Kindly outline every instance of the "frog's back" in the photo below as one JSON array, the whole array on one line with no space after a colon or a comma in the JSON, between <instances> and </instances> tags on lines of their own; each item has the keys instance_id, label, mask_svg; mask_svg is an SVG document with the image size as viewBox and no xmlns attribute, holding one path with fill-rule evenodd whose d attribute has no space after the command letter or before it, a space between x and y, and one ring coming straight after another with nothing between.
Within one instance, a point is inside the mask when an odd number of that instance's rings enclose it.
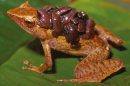
<instances>
[{"instance_id":1,"label":"frog's back","mask_svg":"<svg viewBox=\"0 0 130 86\"><path fill-rule=\"evenodd\" d=\"M87 54L87 52L91 52L93 50L97 48L101 49L106 47L107 45L100 37L96 36L93 38L88 40L80 38L80 43L79 41L80 45L80 48L76 49L71 48L70 43L66 42L65 37L63 36L59 36L58 38L54 38L47 40L48 43L52 49L63 52L68 54L72 54L75 55L76 54L77 56L77 53L82 56Z\"/></svg>"}]
</instances>

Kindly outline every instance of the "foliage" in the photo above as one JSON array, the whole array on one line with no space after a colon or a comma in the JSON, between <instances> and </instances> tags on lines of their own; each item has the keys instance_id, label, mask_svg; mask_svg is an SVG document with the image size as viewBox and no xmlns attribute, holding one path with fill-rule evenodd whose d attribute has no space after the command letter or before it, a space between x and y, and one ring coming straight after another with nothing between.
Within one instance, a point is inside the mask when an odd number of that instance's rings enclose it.
<instances>
[{"instance_id":1,"label":"foliage","mask_svg":"<svg viewBox=\"0 0 130 86\"><path fill-rule=\"evenodd\" d=\"M6 13L7 10L15 7L19 5L25 1L26 0L0 0L0 28L1 26L0 33L0 46L1 44L0 51L0 86L9 86L7 85L14 86L61 86L59 85L66 86L74 86L74 83L56 83L56 79L66 78L74 78L73 74L73 70L75 66L79 61L78 60L75 56L70 56L65 54L57 53L53 56L55 57L54 61L55 65L54 66L55 70L51 73L48 72L41 74L34 73L30 71L22 70L23 62L25 59L29 59L33 64L40 65L43 61L43 56L40 49L42 49L38 47L39 41L36 40L32 37L20 29L21 28L9 19ZM128 10L123 7L108 1L104 0L100 0L100 2L97 0L73 0L74 2L70 4L69 5L79 10L79 11L82 10L87 12L89 16L93 18L96 22L96 23L106 27L110 30L115 34L124 40L124 44L122 45L126 48L120 47L118 47L112 48L112 56L118 58L122 59L124 62L126 67L126 71L123 72L107 79L107 80L102 83L87 83L79 84L79 86L96 86L100 85L107 86L129 86L130 84L130 63L129 54L130 44L129 35L130 31L129 27L130 18L130 14L129 10ZM33 6L38 8L44 5L50 4L53 5L67 5L67 3L70 3L70 0L29 0L29 1ZM37 51L38 48L40 51Z\"/></svg>"}]
</instances>

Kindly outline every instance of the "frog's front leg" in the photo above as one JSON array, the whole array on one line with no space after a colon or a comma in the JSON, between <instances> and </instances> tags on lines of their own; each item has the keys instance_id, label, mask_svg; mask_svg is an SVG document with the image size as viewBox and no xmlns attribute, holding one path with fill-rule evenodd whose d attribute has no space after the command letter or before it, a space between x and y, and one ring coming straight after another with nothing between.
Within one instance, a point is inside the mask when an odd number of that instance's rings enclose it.
<instances>
[{"instance_id":1,"label":"frog's front leg","mask_svg":"<svg viewBox=\"0 0 130 86\"><path fill-rule=\"evenodd\" d=\"M51 54L51 50L50 46L46 43L41 41L44 51L45 55L45 63L40 65L41 66L35 66L33 65L27 60L24 61L25 67L24 65L23 69L27 69L32 71L40 73L45 71L50 67L52 66L52 61Z\"/></svg>"}]
</instances>

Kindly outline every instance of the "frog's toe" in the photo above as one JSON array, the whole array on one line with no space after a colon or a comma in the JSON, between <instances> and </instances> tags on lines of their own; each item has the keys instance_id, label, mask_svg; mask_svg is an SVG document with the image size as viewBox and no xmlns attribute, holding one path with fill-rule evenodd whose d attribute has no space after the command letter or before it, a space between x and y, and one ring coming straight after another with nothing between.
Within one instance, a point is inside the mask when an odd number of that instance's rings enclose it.
<instances>
[{"instance_id":1,"label":"frog's toe","mask_svg":"<svg viewBox=\"0 0 130 86\"><path fill-rule=\"evenodd\" d=\"M29 69L33 67L33 65L27 60L26 60L22 63L24 64L23 69Z\"/></svg>"},{"instance_id":2,"label":"frog's toe","mask_svg":"<svg viewBox=\"0 0 130 86\"><path fill-rule=\"evenodd\" d=\"M28 65L30 62L27 60L26 59L23 63L26 65Z\"/></svg>"},{"instance_id":3,"label":"frog's toe","mask_svg":"<svg viewBox=\"0 0 130 86\"><path fill-rule=\"evenodd\" d=\"M39 73L41 73L41 70L40 72L39 67L33 65L27 60L26 60L23 62L24 64L25 65L21 68L24 70L29 70Z\"/></svg>"}]
</instances>

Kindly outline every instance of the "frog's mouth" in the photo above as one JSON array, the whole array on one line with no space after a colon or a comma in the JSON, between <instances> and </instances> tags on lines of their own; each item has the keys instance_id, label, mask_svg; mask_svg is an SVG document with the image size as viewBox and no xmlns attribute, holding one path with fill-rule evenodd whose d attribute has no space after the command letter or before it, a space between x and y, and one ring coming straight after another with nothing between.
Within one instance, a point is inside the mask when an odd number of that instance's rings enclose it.
<instances>
[{"instance_id":1,"label":"frog's mouth","mask_svg":"<svg viewBox=\"0 0 130 86\"><path fill-rule=\"evenodd\" d=\"M8 16L20 26L23 28L23 27L26 28L24 27L32 28L37 24L35 23L37 20L37 10L29 5L28 2L26 2L24 3L18 7L13 9L8 10L7 12Z\"/></svg>"},{"instance_id":2,"label":"frog's mouth","mask_svg":"<svg viewBox=\"0 0 130 86\"><path fill-rule=\"evenodd\" d=\"M28 33L37 37L41 39L45 39L46 35L46 34L43 29L40 28L37 24L37 10L28 4L28 2L26 2L24 3L18 7L13 9L8 10L7 13L9 17L19 25L22 29Z\"/></svg>"}]
</instances>

